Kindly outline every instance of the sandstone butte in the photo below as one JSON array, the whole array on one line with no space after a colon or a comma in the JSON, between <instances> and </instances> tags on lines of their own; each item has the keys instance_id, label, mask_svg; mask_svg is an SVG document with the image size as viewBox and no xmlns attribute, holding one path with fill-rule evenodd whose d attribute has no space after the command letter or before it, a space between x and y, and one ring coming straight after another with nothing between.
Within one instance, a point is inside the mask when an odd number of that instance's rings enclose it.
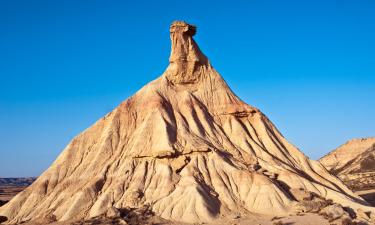
<instances>
[{"instance_id":1,"label":"sandstone butte","mask_svg":"<svg viewBox=\"0 0 375 225\"><path fill-rule=\"evenodd\" d=\"M170 27L171 46L170 64L161 76L144 87L71 141L56 160L35 182L0 209L0 215L7 217L10 224L47 217L52 217L59 221L75 219L86 219L106 214L110 210L130 207L135 208L148 205L156 215L169 220L192 223L197 222L211 222L216 219L240 212L248 212L269 215L286 215L298 209L300 204L293 190L301 190L314 193L324 198L356 210L374 211L363 199L352 192L338 179L327 171L319 162L310 160L298 149L287 141L266 116L256 108L245 103L236 96L200 50L193 38L196 32L196 27L176 20Z\"/></svg>"},{"instance_id":2,"label":"sandstone butte","mask_svg":"<svg viewBox=\"0 0 375 225\"><path fill-rule=\"evenodd\" d=\"M365 138L353 139L347 142L336 149L330 152L319 160L327 169L331 171L335 171L339 170L349 162L368 150L374 146L375 146L375 137L371 137L373 138Z\"/></svg>"},{"instance_id":3,"label":"sandstone butte","mask_svg":"<svg viewBox=\"0 0 375 225\"><path fill-rule=\"evenodd\" d=\"M340 178L348 186L353 190L359 191L370 190L375 190L375 137L370 138L366 138L354 139L349 141L323 157L319 160L329 171Z\"/></svg>"}]
</instances>

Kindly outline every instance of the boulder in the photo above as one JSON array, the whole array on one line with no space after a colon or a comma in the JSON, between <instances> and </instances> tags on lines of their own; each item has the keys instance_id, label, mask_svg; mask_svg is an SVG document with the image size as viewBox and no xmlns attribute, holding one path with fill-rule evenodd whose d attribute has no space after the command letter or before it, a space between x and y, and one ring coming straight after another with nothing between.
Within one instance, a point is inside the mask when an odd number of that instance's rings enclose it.
<instances>
[{"instance_id":1,"label":"boulder","mask_svg":"<svg viewBox=\"0 0 375 225\"><path fill-rule=\"evenodd\" d=\"M324 217L330 221L333 221L343 217L344 215L349 218L351 217L348 214L341 205L337 204L333 204L326 207L321 210L320 209L320 214L324 216L326 216Z\"/></svg>"}]
</instances>

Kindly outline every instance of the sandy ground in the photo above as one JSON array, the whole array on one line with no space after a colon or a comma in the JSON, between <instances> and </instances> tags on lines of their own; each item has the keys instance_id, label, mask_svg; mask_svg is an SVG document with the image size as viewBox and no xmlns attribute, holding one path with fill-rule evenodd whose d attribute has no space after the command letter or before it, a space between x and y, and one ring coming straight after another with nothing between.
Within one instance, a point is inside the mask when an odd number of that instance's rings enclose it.
<instances>
[{"instance_id":1,"label":"sandy ground","mask_svg":"<svg viewBox=\"0 0 375 225\"><path fill-rule=\"evenodd\" d=\"M256 215L249 215L245 218L231 218L233 219L222 218L211 222L213 223L200 223L198 224L215 225L279 225L328 225L331 223L320 215L314 214L305 214L300 216L276 217L275 218ZM151 217L141 221L139 220L124 220L117 218L113 219L107 218L98 218L92 219L88 221L72 221L60 222L48 223L51 225L88 225L101 224L103 225L118 224L141 225L139 224L156 225L188 225L185 223L181 223L177 222L167 221L157 217ZM24 225L38 225L47 224L47 221L38 221L40 222L21 223Z\"/></svg>"},{"instance_id":2,"label":"sandy ground","mask_svg":"<svg viewBox=\"0 0 375 225\"><path fill-rule=\"evenodd\" d=\"M328 225L332 224L332 221L330 222L321 215L309 213L298 215L294 215L283 217L273 217L248 213L249 214L238 216L234 215L228 218L220 218L210 223L202 223L200 224L215 225L280 225ZM78 220L74 221L56 222L49 221L44 219L31 222L21 223L24 225L43 225L47 224L54 225L106 225L121 224L138 225L142 224L155 225L187 225L186 223L182 223L165 220L157 216L150 214L147 212L132 212L125 218L110 218L100 217L91 219L86 221ZM7 202L19 192L27 187L11 186L0 186L0 201ZM371 201L373 205L375 202L375 190L358 191L357 194ZM338 220L336 224L343 224Z\"/></svg>"},{"instance_id":3,"label":"sandy ground","mask_svg":"<svg viewBox=\"0 0 375 225\"><path fill-rule=\"evenodd\" d=\"M203 224L228 225L271 225L278 224L290 225L294 224L309 225L329 225L330 223L320 215L314 214L304 214L299 216L277 217L271 217L254 214L248 214L241 217L235 215L231 218L220 218L210 223L205 223ZM30 222L22 223L24 225L43 225L47 224L56 225L100 225L98 224L105 225L121 224L138 225L142 224L157 225L187 225L183 223L168 221L153 215L148 216L144 213L140 215L133 214L126 218L106 218L102 217L91 219L87 221L78 220L78 221L53 222L46 220L42 220ZM9 201L12 197L25 188L26 187L4 186L0 186L0 200L5 201Z\"/></svg>"},{"instance_id":4,"label":"sandy ground","mask_svg":"<svg viewBox=\"0 0 375 225\"><path fill-rule=\"evenodd\" d=\"M231 218L219 218L211 223L203 223L201 224L214 225L272 225L277 224L290 225L294 224L309 225L329 225L330 223L320 215L314 214L305 214L297 216L279 217L272 217L254 214L248 214L241 217L235 215ZM127 218L107 218L101 217L92 219L85 221L80 220L76 221L52 222L45 219L31 222L21 223L24 225L44 225L46 224L55 225L106 225L121 224L138 225L142 224L155 225L187 225L186 223L182 223L165 220L159 217L153 215L149 216L144 214L140 215L132 215ZM0 200L5 202L9 200L26 187L4 186L0 186Z\"/></svg>"}]
</instances>

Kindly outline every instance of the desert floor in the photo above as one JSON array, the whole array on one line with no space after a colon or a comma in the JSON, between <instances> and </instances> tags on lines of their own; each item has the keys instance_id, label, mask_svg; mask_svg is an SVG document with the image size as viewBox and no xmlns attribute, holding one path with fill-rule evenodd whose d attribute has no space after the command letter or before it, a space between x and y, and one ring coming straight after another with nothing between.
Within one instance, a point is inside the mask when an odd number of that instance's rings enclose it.
<instances>
[{"instance_id":1,"label":"desert floor","mask_svg":"<svg viewBox=\"0 0 375 225\"><path fill-rule=\"evenodd\" d=\"M1 186L0 184L0 206L4 204L14 197L16 194L20 192L26 188L26 186L15 186L11 185Z\"/></svg>"}]
</instances>

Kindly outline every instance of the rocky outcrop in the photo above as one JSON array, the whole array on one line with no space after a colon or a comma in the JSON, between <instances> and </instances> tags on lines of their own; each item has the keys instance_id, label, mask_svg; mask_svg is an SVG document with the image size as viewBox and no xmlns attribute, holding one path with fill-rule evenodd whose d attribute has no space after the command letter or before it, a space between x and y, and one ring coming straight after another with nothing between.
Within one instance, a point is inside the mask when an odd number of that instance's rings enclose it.
<instances>
[{"instance_id":1,"label":"rocky outcrop","mask_svg":"<svg viewBox=\"0 0 375 225\"><path fill-rule=\"evenodd\" d=\"M355 139L350 141L336 149L320 159L320 162L332 173L340 178L348 186L353 190L358 191L373 189L375 189L375 138L364 138L360 139Z\"/></svg>"},{"instance_id":2,"label":"rocky outcrop","mask_svg":"<svg viewBox=\"0 0 375 225\"><path fill-rule=\"evenodd\" d=\"M374 147L375 143L375 137L370 138L365 138L353 139L347 142L336 149L330 152L319 160L328 170L332 172L337 173L342 170L344 166L350 164L351 161L363 153Z\"/></svg>"},{"instance_id":3,"label":"rocky outcrop","mask_svg":"<svg viewBox=\"0 0 375 225\"><path fill-rule=\"evenodd\" d=\"M368 202L375 207L375 138L362 138L360 139L354 139L341 146L320 159L320 162L333 174L343 181L351 190L355 191Z\"/></svg>"},{"instance_id":4,"label":"rocky outcrop","mask_svg":"<svg viewBox=\"0 0 375 225\"><path fill-rule=\"evenodd\" d=\"M173 84L191 84L199 82L207 73L204 72L208 70L208 61L206 57L201 52L198 46L192 37L196 34L196 27L181 21L176 21L171 25L170 30L170 35L172 46L170 58L170 64L168 68L165 73L166 78Z\"/></svg>"},{"instance_id":5,"label":"rocky outcrop","mask_svg":"<svg viewBox=\"0 0 375 225\"><path fill-rule=\"evenodd\" d=\"M310 160L298 149L287 141L266 116L257 109L243 102L235 95L201 52L193 39L196 28L184 22L174 22L170 27L172 46L170 64L162 76L148 84L99 121L72 140L53 164L29 187L0 209L0 215L6 216L10 222L18 222L53 216L58 221L74 219L88 219L108 215L113 215L126 209L140 209L146 206L156 215L169 220L191 223L212 221L220 217L224 217L242 212L277 215L284 215L294 211L300 204L292 190L304 190L320 197L355 209L359 208L366 212L374 209L364 205L364 201L347 188L340 180L330 174L320 163Z\"/></svg>"}]
</instances>

